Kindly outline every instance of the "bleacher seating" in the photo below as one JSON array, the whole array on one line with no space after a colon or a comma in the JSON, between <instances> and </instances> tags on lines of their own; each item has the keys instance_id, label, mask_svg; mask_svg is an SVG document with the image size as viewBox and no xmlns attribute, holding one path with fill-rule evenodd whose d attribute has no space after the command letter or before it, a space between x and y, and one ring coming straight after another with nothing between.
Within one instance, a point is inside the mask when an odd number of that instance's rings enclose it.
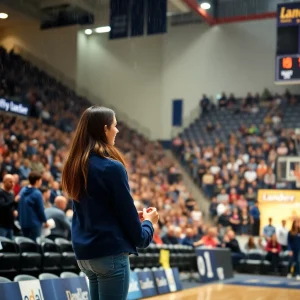
<instances>
[{"instance_id":1,"label":"bleacher seating","mask_svg":"<svg viewBox=\"0 0 300 300\"><path fill-rule=\"evenodd\" d=\"M61 265L62 255L60 252L59 248L52 240L45 238L38 238L37 240L37 244L41 246L40 247L42 255L42 271L45 272L55 272L55 273L61 270Z\"/></svg>"},{"instance_id":2,"label":"bleacher seating","mask_svg":"<svg viewBox=\"0 0 300 300\"><path fill-rule=\"evenodd\" d=\"M41 270L42 264L42 254L40 253L38 245L35 242L28 238L22 237L16 237L15 241L18 246L20 250L21 259L20 266L20 271L26 273L32 274L36 274Z\"/></svg>"}]
</instances>

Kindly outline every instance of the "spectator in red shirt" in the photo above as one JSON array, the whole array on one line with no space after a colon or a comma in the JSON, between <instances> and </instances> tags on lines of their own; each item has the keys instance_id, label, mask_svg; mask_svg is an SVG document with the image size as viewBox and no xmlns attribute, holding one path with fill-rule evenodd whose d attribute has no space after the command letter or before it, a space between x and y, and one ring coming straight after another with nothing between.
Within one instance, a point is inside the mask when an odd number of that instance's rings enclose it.
<instances>
[{"instance_id":1,"label":"spectator in red shirt","mask_svg":"<svg viewBox=\"0 0 300 300\"><path fill-rule=\"evenodd\" d=\"M163 243L163 242L160 236L160 229L158 224L153 224L154 232L152 243L153 243L157 245L162 245Z\"/></svg>"},{"instance_id":2,"label":"spectator in red shirt","mask_svg":"<svg viewBox=\"0 0 300 300\"><path fill-rule=\"evenodd\" d=\"M271 238L268 242L265 249L267 252L266 259L271 262L272 268L274 272L278 272L278 267L280 262L280 258L279 254L281 251L281 246L278 242L277 239L276 234L273 234Z\"/></svg>"},{"instance_id":3,"label":"spectator in red shirt","mask_svg":"<svg viewBox=\"0 0 300 300\"><path fill-rule=\"evenodd\" d=\"M220 243L217 237L218 232L216 227L212 227L208 229L207 234L202 237L199 241L194 243L195 248L196 247L200 246L204 246L210 248L216 248Z\"/></svg>"}]
</instances>

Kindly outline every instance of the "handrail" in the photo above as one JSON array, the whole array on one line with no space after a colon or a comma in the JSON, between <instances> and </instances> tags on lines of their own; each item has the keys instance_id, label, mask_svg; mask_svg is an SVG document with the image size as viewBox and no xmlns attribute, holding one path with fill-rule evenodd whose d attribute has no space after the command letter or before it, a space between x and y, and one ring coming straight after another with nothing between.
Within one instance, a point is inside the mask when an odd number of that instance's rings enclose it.
<instances>
[{"instance_id":1,"label":"handrail","mask_svg":"<svg viewBox=\"0 0 300 300\"><path fill-rule=\"evenodd\" d=\"M109 103L106 102L101 98L92 93L85 87L81 86L73 79L69 77L61 71L56 68L52 66L47 62L37 57L21 46L17 44L13 44L13 49L15 53L20 55L34 65L42 70L46 71L49 75L53 77L75 92L79 95L87 98L92 103L96 103L105 106L109 107L115 111L119 119L125 123L130 127L135 129L146 137L151 139L151 130L139 124L136 120L132 120L126 113L122 112L117 108Z\"/></svg>"}]
</instances>

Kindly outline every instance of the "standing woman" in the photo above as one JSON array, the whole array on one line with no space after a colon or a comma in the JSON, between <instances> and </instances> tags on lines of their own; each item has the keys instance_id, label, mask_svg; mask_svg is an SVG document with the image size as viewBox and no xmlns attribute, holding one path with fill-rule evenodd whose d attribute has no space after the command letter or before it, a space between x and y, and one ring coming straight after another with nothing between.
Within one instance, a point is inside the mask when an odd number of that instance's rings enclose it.
<instances>
[{"instance_id":1,"label":"standing woman","mask_svg":"<svg viewBox=\"0 0 300 300\"><path fill-rule=\"evenodd\" d=\"M292 278L294 272L295 275L296 273L296 279L300 281L300 228L300 224L299 220L294 220L292 224L291 230L289 231L288 236L288 249L290 257L290 261L288 269L288 278Z\"/></svg>"},{"instance_id":2,"label":"standing woman","mask_svg":"<svg viewBox=\"0 0 300 300\"><path fill-rule=\"evenodd\" d=\"M124 161L120 153L114 146L116 136L118 132L115 114L111 109L98 106L91 106L82 115L74 135L69 154L65 164L62 176L62 184L63 188L73 200L72 242L79 268L89 277L91 300L125 300L128 294L130 270L129 265L129 254L137 254L136 247L145 248L151 243L154 231L153 227L158 221L158 214L155 208L145 209L139 216L130 193L127 174Z\"/></svg>"}]
</instances>

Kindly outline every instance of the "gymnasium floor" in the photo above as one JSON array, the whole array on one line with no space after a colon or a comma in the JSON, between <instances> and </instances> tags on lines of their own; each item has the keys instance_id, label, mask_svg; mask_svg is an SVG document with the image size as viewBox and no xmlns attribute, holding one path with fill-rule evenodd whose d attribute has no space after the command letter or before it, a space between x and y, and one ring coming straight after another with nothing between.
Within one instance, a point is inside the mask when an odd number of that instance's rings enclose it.
<instances>
[{"instance_id":1,"label":"gymnasium floor","mask_svg":"<svg viewBox=\"0 0 300 300\"><path fill-rule=\"evenodd\" d=\"M237 274L231 279L225 280L224 283L202 284L194 282L191 283L183 282L184 289L183 291L146 299L153 300L289 300L289 299L293 300L300 299L300 281L296 281L295 279L288 279L284 277Z\"/></svg>"},{"instance_id":2,"label":"gymnasium floor","mask_svg":"<svg viewBox=\"0 0 300 300\"><path fill-rule=\"evenodd\" d=\"M276 288L263 287L243 286L238 286L226 284L209 284L211 285L206 285L196 288L194 288L171 294L146 299L153 300L289 300L289 299L293 300L300 299L300 289Z\"/></svg>"}]
</instances>

